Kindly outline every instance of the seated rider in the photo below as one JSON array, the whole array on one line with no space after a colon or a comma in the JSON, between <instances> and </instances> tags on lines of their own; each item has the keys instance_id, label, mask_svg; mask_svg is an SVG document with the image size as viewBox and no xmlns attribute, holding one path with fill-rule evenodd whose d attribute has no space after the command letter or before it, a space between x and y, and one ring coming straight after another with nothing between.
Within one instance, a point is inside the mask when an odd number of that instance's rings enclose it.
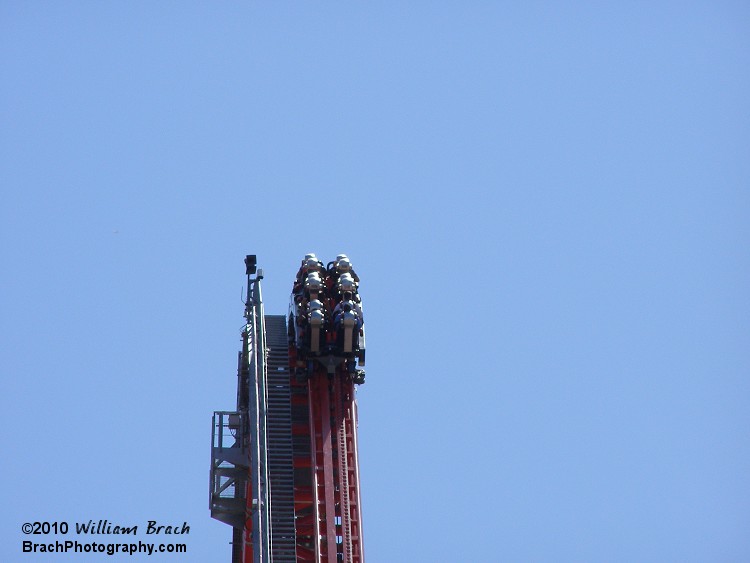
<instances>
[{"instance_id":1,"label":"seated rider","mask_svg":"<svg viewBox=\"0 0 750 563\"><path fill-rule=\"evenodd\" d=\"M296 275L293 291L295 295L301 293L305 285L305 281L310 273L317 272L320 276L325 277L327 273L322 263L318 259L314 253L306 254Z\"/></svg>"},{"instance_id":2,"label":"seated rider","mask_svg":"<svg viewBox=\"0 0 750 563\"><path fill-rule=\"evenodd\" d=\"M350 292L344 292L342 301L335 307L333 312L334 322L337 316L341 314L345 307L348 305L358 317L360 326L359 326L360 329L363 323L363 315L361 305L354 299L355 295Z\"/></svg>"},{"instance_id":3,"label":"seated rider","mask_svg":"<svg viewBox=\"0 0 750 563\"><path fill-rule=\"evenodd\" d=\"M336 334L336 342L339 348L345 353L350 353L359 349L359 334L363 324L363 318L360 306L350 299L340 302L334 311L334 330ZM351 333L347 333L346 328L351 328ZM349 334L351 334L351 339L349 338Z\"/></svg>"},{"instance_id":4,"label":"seated rider","mask_svg":"<svg viewBox=\"0 0 750 563\"><path fill-rule=\"evenodd\" d=\"M307 328L306 343L309 347L309 350L314 353L320 352L321 340L321 335L325 340L325 310L323 304L317 299L309 301L307 316Z\"/></svg>"},{"instance_id":5,"label":"seated rider","mask_svg":"<svg viewBox=\"0 0 750 563\"><path fill-rule=\"evenodd\" d=\"M348 299L356 302L361 302L357 291L358 287L350 273L344 273L339 278L336 287L336 293L334 296L334 302L347 301L346 294L352 296Z\"/></svg>"},{"instance_id":6,"label":"seated rider","mask_svg":"<svg viewBox=\"0 0 750 563\"><path fill-rule=\"evenodd\" d=\"M344 274L350 274L356 284L360 282L359 278L352 268L351 262L345 254L339 254L334 262L329 263L328 268L328 273L327 286L329 290L334 291L337 287L339 278Z\"/></svg>"}]
</instances>

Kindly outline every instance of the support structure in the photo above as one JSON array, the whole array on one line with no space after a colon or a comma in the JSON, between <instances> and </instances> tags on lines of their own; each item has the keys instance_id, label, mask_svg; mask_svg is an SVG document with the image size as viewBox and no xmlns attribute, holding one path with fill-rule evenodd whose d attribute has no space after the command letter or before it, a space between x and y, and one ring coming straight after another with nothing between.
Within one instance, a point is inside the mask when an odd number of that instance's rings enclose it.
<instances>
[{"instance_id":1,"label":"support structure","mask_svg":"<svg viewBox=\"0 0 750 563\"><path fill-rule=\"evenodd\" d=\"M348 374L340 368L331 374L323 370L316 372L307 384L310 434L310 455L311 502L314 524L311 539L315 556L309 560L324 563L360 563L364 561L363 555L356 428L356 402L354 396L354 384Z\"/></svg>"},{"instance_id":2,"label":"support structure","mask_svg":"<svg viewBox=\"0 0 750 563\"><path fill-rule=\"evenodd\" d=\"M353 373L346 358L326 348L326 355L317 354L302 371L298 341L293 337L295 317L264 315L260 286L263 270L256 271L254 255L246 258L248 291L238 370L237 410L233 411L216 411L213 418L210 504L211 516L232 526L232 563L286 563L297 562L336 563L364 563L357 449L357 411L354 384L362 381L362 372ZM321 331L314 350L318 352L332 338Z\"/></svg>"}]
</instances>

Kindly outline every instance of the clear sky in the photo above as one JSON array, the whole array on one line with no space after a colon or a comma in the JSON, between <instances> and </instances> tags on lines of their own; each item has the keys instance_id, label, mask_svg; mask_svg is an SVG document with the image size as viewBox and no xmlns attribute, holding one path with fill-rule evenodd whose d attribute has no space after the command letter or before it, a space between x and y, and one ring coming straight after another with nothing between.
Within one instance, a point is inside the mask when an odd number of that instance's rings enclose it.
<instances>
[{"instance_id":1,"label":"clear sky","mask_svg":"<svg viewBox=\"0 0 750 563\"><path fill-rule=\"evenodd\" d=\"M0 561L103 561L106 556L21 555L23 522L108 520L122 525L189 522L188 556L123 559L229 563L230 528L208 517L208 481L211 411L234 408L245 253L259 255L267 312L283 314L300 257L311 250L327 261L344 251L360 276L368 336L368 381L360 390L360 455L366 554L368 562L738 562L750 560L750 297L750 7L744 2L394 2L27 2L0 0L0 404L3 453Z\"/></svg>"}]
</instances>

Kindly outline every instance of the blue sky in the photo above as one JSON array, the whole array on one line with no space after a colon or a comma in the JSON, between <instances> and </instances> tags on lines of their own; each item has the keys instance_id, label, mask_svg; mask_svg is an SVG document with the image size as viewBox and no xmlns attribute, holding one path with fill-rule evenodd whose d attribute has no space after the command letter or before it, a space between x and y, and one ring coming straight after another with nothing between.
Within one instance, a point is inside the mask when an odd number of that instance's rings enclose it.
<instances>
[{"instance_id":1,"label":"blue sky","mask_svg":"<svg viewBox=\"0 0 750 563\"><path fill-rule=\"evenodd\" d=\"M369 562L543 561L747 561L750 557L750 442L748 213L750 209L750 9L741 2L574 3L428 2L397 3L7 2L0 3L0 252L3 293L0 298L3 470L0 560L38 560L20 553L23 521L190 522L187 562L229 562L230 527L210 520L207 503L211 412L234 407L245 253L259 255L267 313L284 313L299 259L310 250L327 260L345 251L360 275L368 332L368 380L359 392L361 469L366 555Z\"/></svg>"}]
</instances>

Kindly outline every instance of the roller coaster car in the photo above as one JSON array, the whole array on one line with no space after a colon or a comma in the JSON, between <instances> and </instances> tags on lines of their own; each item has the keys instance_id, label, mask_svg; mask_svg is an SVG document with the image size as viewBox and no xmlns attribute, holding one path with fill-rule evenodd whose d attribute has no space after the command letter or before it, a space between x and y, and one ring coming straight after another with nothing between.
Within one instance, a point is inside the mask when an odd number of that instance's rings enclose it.
<instances>
[{"instance_id":1,"label":"roller coaster car","mask_svg":"<svg viewBox=\"0 0 750 563\"><path fill-rule=\"evenodd\" d=\"M312 254L305 257L296 277L290 301L288 332L290 345L295 349L294 355L298 366L306 362L308 357L330 362L335 358L346 358L347 367L355 379L364 379L364 372L356 367L363 367L365 362L365 335L361 303L357 291L358 283L352 275L351 264L344 255L338 255L336 263L330 263L327 272ZM334 310L327 309L326 304Z\"/></svg>"},{"instance_id":2,"label":"roller coaster car","mask_svg":"<svg viewBox=\"0 0 750 563\"><path fill-rule=\"evenodd\" d=\"M289 343L297 349L297 356L309 355L314 356L329 355L348 358L356 358L360 366L364 366L365 356L365 335L361 304L349 301L339 303L333 313L334 322L330 323L323 303L316 299L307 302L298 296L291 295L288 318L288 329Z\"/></svg>"}]
</instances>

